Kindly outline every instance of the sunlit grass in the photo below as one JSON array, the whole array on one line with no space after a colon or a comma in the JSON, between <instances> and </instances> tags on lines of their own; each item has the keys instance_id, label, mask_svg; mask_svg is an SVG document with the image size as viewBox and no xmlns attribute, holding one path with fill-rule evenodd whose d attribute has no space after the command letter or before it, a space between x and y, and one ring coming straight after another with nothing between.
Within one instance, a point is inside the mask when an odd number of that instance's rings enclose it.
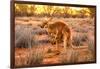
<instances>
[{"instance_id":1,"label":"sunlit grass","mask_svg":"<svg viewBox=\"0 0 100 69\"><path fill-rule=\"evenodd\" d=\"M57 13L58 14L59 13L64 14L68 15L66 14L73 15L78 15L82 13L83 14L86 16L90 16L91 10L90 12L89 8L81 7L77 7L63 6L57 6L43 5L35 5L31 4L33 5L27 4L15 4L15 10L18 11L23 12L21 11L25 12L29 13L42 14L46 14L44 13L52 15ZM24 10L23 11L23 9L24 9ZM27 11L25 11L25 10L26 10ZM82 12L81 13L81 11L82 11Z\"/></svg>"}]
</instances>

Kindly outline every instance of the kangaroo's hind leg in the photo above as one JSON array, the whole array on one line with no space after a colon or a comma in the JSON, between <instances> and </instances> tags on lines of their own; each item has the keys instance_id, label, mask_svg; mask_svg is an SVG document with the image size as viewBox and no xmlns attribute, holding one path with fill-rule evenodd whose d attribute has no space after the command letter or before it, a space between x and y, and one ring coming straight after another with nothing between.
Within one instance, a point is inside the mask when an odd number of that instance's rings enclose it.
<instances>
[{"instance_id":1,"label":"kangaroo's hind leg","mask_svg":"<svg viewBox=\"0 0 100 69\"><path fill-rule=\"evenodd\" d=\"M63 41L64 51L66 51L67 47L67 38L64 34L63 37L64 35Z\"/></svg>"},{"instance_id":2,"label":"kangaroo's hind leg","mask_svg":"<svg viewBox=\"0 0 100 69\"><path fill-rule=\"evenodd\" d=\"M64 51L66 51L70 46L70 36L68 35L71 35L67 32L64 32L63 37L64 37L63 40Z\"/></svg>"},{"instance_id":3,"label":"kangaroo's hind leg","mask_svg":"<svg viewBox=\"0 0 100 69\"><path fill-rule=\"evenodd\" d=\"M58 30L56 29L55 39L56 41L56 50L58 50L59 42L59 36L60 34Z\"/></svg>"}]
</instances>

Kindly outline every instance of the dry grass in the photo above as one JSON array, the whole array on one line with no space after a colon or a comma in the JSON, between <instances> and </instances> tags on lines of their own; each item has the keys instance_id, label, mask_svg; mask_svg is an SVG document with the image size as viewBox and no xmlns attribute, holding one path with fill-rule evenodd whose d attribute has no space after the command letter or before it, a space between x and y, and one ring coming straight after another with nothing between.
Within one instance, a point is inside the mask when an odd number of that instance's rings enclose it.
<instances>
[{"instance_id":1,"label":"dry grass","mask_svg":"<svg viewBox=\"0 0 100 69\"><path fill-rule=\"evenodd\" d=\"M34 41L36 40L34 36L34 34L32 34L33 30L32 26L30 25L25 25L19 24L15 26L15 46L21 48L30 48L37 43Z\"/></svg>"},{"instance_id":2,"label":"dry grass","mask_svg":"<svg viewBox=\"0 0 100 69\"><path fill-rule=\"evenodd\" d=\"M95 58L95 44L93 39L88 39L87 44L88 42L88 49L91 51L92 55L91 61L92 60L96 59Z\"/></svg>"},{"instance_id":3,"label":"dry grass","mask_svg":"<svg viewBox=\"0 0 100 69\"><path fill-rule=\"evenodd\" d=\"M34 49L36 50L32 52L31 51L28 57L28 62L27 60L28 65L36 65L34 64L38 65L36 64L41 64L43 60L44 56L44 49L36 48L38 49Z\"/></svg>"},{"instance_id":4,"label":"dry grass","mask_svg":"<svg viewBox=\"0 0 100 69\"><path fill-rule=\"evenodd\" d=\"M76 49L70 49L66 51L68 52L63 52L60 56L59 61L62 63L74 63L83 62L94 61L93 54L90 52L91 51L87 49L87 47L83 49L84 48L79 47Z\"/></svg>"},{"instance_id":5,"label":"dry grass","mask_svg":"<svg viewBox=\"0 0 100 69\"><path fill-rule=\"evenodd\" d=\"M75 28L76 33L77 32L86 33L88 32L88 30L85 26L85 28L77 26L77 28Z\"/></svg>"},{"instance_id":6,"label":"dry grass","mask_svg":"<svg viewBox=\"0 0 100 69\"><path fill-rule=\"evenodd\" d=\"M73 51L70 58L70 60L71 58L70 63L77 63L78 62L79 52L75 51Z\"/></svg>"},{"instance_id":7,"label":"dry grass","mask_svg":"<svg viewBox=\"0 0 100 69\"><path fill-rule=\"evenodd\" d=\"M72 49L68 49L67 52L63 51L60 57L60 62L63 63L74 63L78 62L78 55L79 55L77 51L75 51Z\"/></svg>"},{"instance_id":8,"label":"dry grass","mask_svg":"<svg viewBox=\"0 0 100 69\"><path fill-rule=\"evenodd\" d=\"M73 36L72 40L72 44L76 46L82 46L83 44L82 43L87 41L88 37L86 33L80 33L82 34L78 33L74 36Z\"/></svg>"},{"instance_id":9,"label":"dry grass","mask_svg":"<svg viewBox=\"0 0 100 69\"><path fill-rule=\"evenodd\" d=\"M90 49L93 53L95 48L94 45L94 40L93 39L89 39L87 40L89 51Z\"/></svg>"},{"instance_id":10,"label":"dry grass","mask_svg":"<svg viewBox=\"0 0 100 69\"><path fill-rule=\"evenodd\" d=\"M59 51L56 51L55 42L55 40L53 36L51 40L51 37L50 39L46 30L46 28L42 28L38 25L43 21L43 18L38 18L34 17L33 16L31 20L29 20L27 20L31 18L26 18L22 17L20 18L18 19L16 19L16 23L18 20L20 20L18 21L23 23L21 24L27 23L27 21L29 21L30 24L31 22L33 26L31 27L34 29L30 30L27 30L27 32L21 33L24 31L20 31L23 29L17 28L20 30L15 33L20 34L15 36L19 36L17 38L21 35L26 35L22 38L22 40L17 42L23 47L25 46L23 43L23 42L27 44L26 45L27 48L24 48L27 50L23 50L23 48L19 51L20 50L16 50L15 61L16 61L15 64L16 66L33 65L47 64L64 63L76 63L81 62L94 61L95 57L94 59L94 52L95 54L94 50L95 46L94 48L94 40L87 38L90 37L94 36L95 35L90 33L93 32L94 32L94 24L93 19L73 18L62 18L67 24L68 22L68 26L70 26L73 34L72 33L73 38L72 36L72 42L73 46L75 46L78 48L76 49L68 49L65 53L63 50L63 42L62 44L63 40L60 44L59 42L59 47L60 47ZM29 45L28 47L27 43L30 41L26 40L30 38L28 37L32 35L34 37L30 39L30 40L32 39L33 40L33 46L32 44L33 48L29 50L28 51ZM84 49L80 47L84 47L85 46L89 46L89 47L85 49ZM56 17L52 19L55 20L53 21L57 20L59 20ZM32 32L31 35L26 33L29 33ZM35 41L35 39L36 41L37 39L36 44L34 43ZM32 27L35 25L37 25L36 27ZM46 50L42 49L45 48ZM60 41L62 39L61 37ZM21 19L22 18L22 19L21 21L20 19ZM34 46L35 45L36 45L36 47ZM51 47L52 45L52 49ZM59 19L60 20L60 17ZM88 34L90 35L87 35ZM18 53L19 52L21 53Z\"/></svg>"},{"instance_id":11,"label":"dry grass","mask_svg":"<svg viewBox=\"0 0 100 69\"><path fill-rule=\"evenodd\" d=\"M33 65L37 65L42 63L44 56L44 49L36 48L32 49L30 49L26 50L28 49L25 50L21 49L23 50L19 50L21 51L19 55L16 51L16 53L17 53L15 58L16 62L15 61L16 66L20 66L27 65L28 66Z\"/></svg>"}]
</instances>

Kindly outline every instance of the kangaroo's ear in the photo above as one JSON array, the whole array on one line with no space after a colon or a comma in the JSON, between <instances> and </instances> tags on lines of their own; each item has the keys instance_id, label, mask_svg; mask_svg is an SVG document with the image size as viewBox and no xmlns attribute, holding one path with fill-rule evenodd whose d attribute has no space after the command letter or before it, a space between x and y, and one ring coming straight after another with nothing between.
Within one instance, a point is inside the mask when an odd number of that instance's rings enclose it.
<instances>
[{"instance_id":1,"label":"kangaroo's ear","mask_svg":"<svg viewBox=\"0 0 100 69\"><path fill-rule=\"evenodd\" d=\"M45 23L49 23L53 18L51 17L49 18L45 18L43 22Z\"/></svg>"},{"instance_id":2,"label":"kangaroo's ear","mask_svg":"<svg viewBox=\"0 0 100 69\"><path fill-rule=\"evenodd\" d=\"M47 20L50 21L54 18L52 17L51 17Z\"/></svg>"}]
</instances>

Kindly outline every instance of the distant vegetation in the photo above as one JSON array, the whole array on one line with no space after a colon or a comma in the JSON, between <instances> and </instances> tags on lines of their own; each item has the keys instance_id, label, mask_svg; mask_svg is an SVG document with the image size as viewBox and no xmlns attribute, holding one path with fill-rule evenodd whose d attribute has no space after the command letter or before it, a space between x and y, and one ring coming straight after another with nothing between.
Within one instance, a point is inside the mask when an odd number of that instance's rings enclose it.
<instances>
[{"instance_id":1,"label":"distant vegetation","mask_svg":"<svg viewBox=\"0 0 100 69\"><path fill-rule=\"evenodd\" d=\"M61 17L61 16L66 17L71 17L76 18L77 17L81 18L88 17L93 17L95 14L95 8L81 7L77 7L63 6L56 6L44 5L40 5L26 4L15 4L15 15L18 16L38 16L36 15L41 16L46 16L44 15L49 16L54 16L52 17L56 16Z\"/></svg>"}]
</instances>

